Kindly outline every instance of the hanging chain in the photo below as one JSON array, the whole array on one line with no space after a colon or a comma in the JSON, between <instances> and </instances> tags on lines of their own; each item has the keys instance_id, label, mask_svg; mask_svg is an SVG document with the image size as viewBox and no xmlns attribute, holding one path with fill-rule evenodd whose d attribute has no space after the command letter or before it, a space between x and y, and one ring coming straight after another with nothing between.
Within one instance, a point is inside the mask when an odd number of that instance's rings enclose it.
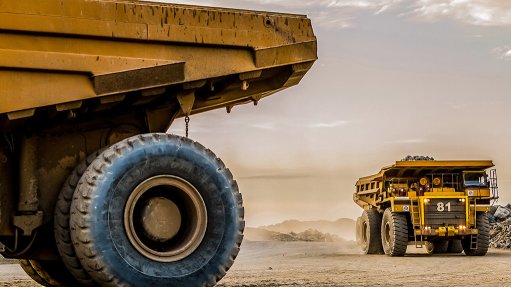
<instances>
[{"instance_id":1,"label":"hanging chain","mask_svg":"<svg viewBox=\"0 0 511 287\"><path fill-rule=\"evenodd\" d=\"M185 124L186 138L190 137L189 136L189 124L190 120L189 116L185 116Z\"/></svg>"}]
</instances>

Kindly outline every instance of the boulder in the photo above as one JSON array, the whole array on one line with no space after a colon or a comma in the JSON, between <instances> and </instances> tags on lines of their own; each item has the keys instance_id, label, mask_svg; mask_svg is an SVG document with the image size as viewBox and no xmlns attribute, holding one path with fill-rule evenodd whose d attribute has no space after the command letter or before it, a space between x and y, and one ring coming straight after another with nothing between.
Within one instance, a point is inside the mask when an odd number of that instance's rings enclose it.
<instances>
[{"instance_id":1,"label":"boulder","mask_svg":"<svg viewBox=\"0 0 511 287\"><path fill-rule=\"evenodd\" d=\"M497 221L501 221L506 219L511 216L511 210L506 207L498 206L497 210L495 211L494 216Z\"/></svg>"}]
</instances>

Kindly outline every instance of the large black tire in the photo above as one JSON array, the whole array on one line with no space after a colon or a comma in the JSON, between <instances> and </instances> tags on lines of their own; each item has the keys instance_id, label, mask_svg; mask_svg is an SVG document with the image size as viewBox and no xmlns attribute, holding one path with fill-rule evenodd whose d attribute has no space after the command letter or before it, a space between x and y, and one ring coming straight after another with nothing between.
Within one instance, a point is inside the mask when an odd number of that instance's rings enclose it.
<instances>
[{"instance_id":1,"label":"large black tire","mask_svg":"<svg viewBox=\"0 0 511 287\"><path fill-rule=\"evenodd\" d=\"M360 236L360 243L362 250L365 254L383 254L383 250L382 245L380 229L381 225L381 214L376 210L374 209L364 210L364 211L361 217Z\"/></svg>"},{"instance_id":2,"label":"large black tire","mask_svg":"<svg viewBox=\"0 0 511 287\"><path fill-rule=\"evenodd\" d=\"M71 238L70 227L70 211L73 195L80 179L88 166L99 156L100 152L99 151L90 155L74 169L65 182L58 197L54 215L54 230L57 248L64 264L76 280L83 286L98 286L84 269L77 257Z\"/></svg>"},{"instance_id":3,"label":"large black tire","mask_svg":"<svg viewBox=\"0 0 511 287\"><path fill-rule=\"evenodd\" d=\"M449 242L450 241L444 240L438 240L440 241L426 242L426 250L428 254L443 254L448 252Z\"/></svg>"},{"instance_id":4,"label":"large black tire","mask_svg":"<svg viewBox=\"0 0 511 287\"><path fill-rule=\"evenodd\" d=\"M408 227L406 215L404 213L400 213L392 212L389 208L385 210L382 220L381 234L383 249L386 255L393 256L403 256L405 255L408 243Z\"/></svg>"},{"instance_id":5,"label":"large black tire","mask_svg":"<svg viewBox=\"0 0 511 287\"><path fill-rule=\"evenodd\" d=\"M358 217L356 223L356 241L358 245L362 245L362 237L363 239L362 230L362 217Z\"/></svg>"},{"instance_id":6,"label":"large black tire","mask_svg":"<svg viewBox=\"0 0 511 287\"><path fill-rule=\"evenodd\" d=\"M463 252L463 248L462 243L460 239L451 239L453 240L449 240L448 249L447 248L447 253L458 254L462 252Z\"/></svg>"},{"instance_id":7,"label":"large black tire","mask_svg":"<svg viewBox=\"0 0 511 287\"><path fill-rule=\"evenodd\" d=\"M61 261L49 261L27 260L23 259L19 261L22 268L33 280L40 284L44 286L53 287L72 287L79 286L79 284L67 270L64 265Z\"/></svg>"},{"instance_id":8,"label":"large black tire","mask_svg":"<svg viewBox=\"0 0 511 287\"><path fill-rule=\"evenodd\" d=\"M166 134L148 134L128 138L105 150L85 171L74 194L71 209L71 235L79 259L90 276L102 286L178 286L182 287L213 286L223 277L234 262L242 242L244 226L242 199L231 173L213 153L199 144L188 139ZM172 224L178 224L177 233L169 233ZM160 217L154 215L162 212L175 215Z\"/></svg>"},{"instance_id":9,"label":"large black tire","mask_svg":"<svg viewBox=\"0 0 511 287\"><path fill-rule=\"evenodd\" d=\"M485 256L489 248L490 238L490 228L488 214L486 213L478 213L476 217L476 226L478 230L477 241L477 249L471 249L471 240L470 236L466 236L462 241L463 249L466 255L471 256Z\"/></svg>"}]
</instances>

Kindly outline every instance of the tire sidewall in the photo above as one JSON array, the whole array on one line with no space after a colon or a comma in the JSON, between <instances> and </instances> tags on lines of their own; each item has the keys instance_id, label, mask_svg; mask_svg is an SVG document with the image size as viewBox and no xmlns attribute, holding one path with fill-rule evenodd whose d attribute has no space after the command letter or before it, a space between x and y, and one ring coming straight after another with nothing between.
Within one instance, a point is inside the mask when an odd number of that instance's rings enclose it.
<instances>
[{"instance_id":1,"label":"tire sidewall","mask_svg":"<svg viewBox=\"0 0 511 287\"><path fill-rule=\"evenodd\" d=\"M371 233L370 228L371 230L371 225L368 217L366 212L365 210L362 216L361 215L360 228L360 245L362 250L365 254L369 254L370 245L371 239Z\"/></svg>"},{"instance_id":2,"label":"tire sidewall","mask_svg":"<svg viewBox=\"0 0 511 287\"><path fill-rule=\"evenodd\" d=\"M393 234L395 233L394 230L394 223L392 219L392 215L390 210L388 208L384 213L382 218L381 231L382 244L385 254L389 254L393 253L394 245L394 238ZM388 242L386 236L387 232L389 232L391 236L390 235L390 239Z\"/></svg>"},{"instance_id":3,"label":"tire sidewall","mask_svg":"<svg viewBox=\"0 0 511 287\"><path fill-rule=\"evenodd\" d=\"M363 236L362 232L364 231L362 230L363 226L362 217L358 217L356 223L356 241L359 246L362 246Z\"/></svg>"},{"instance_id":4,"label":"tire sidewall","mask_svg":"<svg viewBox=\"0 0 511 287\"><path fill-rule=\"evenodd\" d=\"M233 191L232 180L226 170L215 157L205 157L202 147L198 148L191 144L179 144L183 141L162 140L140 145L135 145L131 151L120 156L101 172L108 175L96 179L96 194L89 209L91 213L91 238L96 241L96 252L101 255L105 265L122 282L128 282L133 286L194 286L207 281L209 276L218 273L218 268L230 260L233 251L228 247L236 246L240 215L237 208L238 204ZM190 256L176 262L164 263L152 260L142 255L130 244L123 225L124 209L128 198L137 185L149 178L163 174L176 176L185 180L195 187L202 197L206 206L208 223L204 239L197 249ZM118 148L122 148L119 144L105 151L105 153L111 152ZM91 168L98 168L96 161L92 163Z\"/></svg>"}]
</instances>

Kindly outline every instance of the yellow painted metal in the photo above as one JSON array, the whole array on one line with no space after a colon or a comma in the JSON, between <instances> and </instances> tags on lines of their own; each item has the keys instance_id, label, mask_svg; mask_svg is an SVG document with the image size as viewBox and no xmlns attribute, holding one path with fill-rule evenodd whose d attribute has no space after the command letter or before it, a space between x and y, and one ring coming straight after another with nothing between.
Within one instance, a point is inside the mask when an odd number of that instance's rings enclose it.
<instances>
[{"instance_id":1,"label":"yellow painted metal","mask_svg":"<svg viewBox=\"0 0 511 287\"><path fill-rule=\"evenodd\" d=\"M431 192L434 193L442 192L447 193L454 193L456 192L454 188L440 187L442 188L431 188Z\"/></svg>"},{"instance_id":2,"label":"yellow painted metal","mask_svg":"<svg viewBox=\"0 0 511 287\"><path fill-rule=\"evenodd\" d=\"M465 204L466 226L470 228L470 213L468 197L467 196L453 195L429 195L425 196L419 196L418 199L419 199L421 214L420 212L421 218L421 225L425 224L424 218L425 220L424 207L425 203L425 199L463 199L465 200ZM461 193L456 193L459 194Z\"/></svg>"},{"instance_id":3,"label":"yellow painted metal","mask_svg":"<svg viewBox=\"0 0 511 287\"><path fill-rule=\"evenodd\" d=\"M488 205L479 205L475 207L475 211L478 212L487 212L491 211L492 206Z\"/></svg>"},{"instance_id":4,"label":"yellow painted metal","mask_svg":"<svg viewBox=\"0 0 511 287\"><path fill-rule=\"evenodd\" d=\"M449 226L445 227L440 227L436 229L427 230L423 229L419 229L415 230L415 235L418 236L447 236L451 237L456 236L464 236L478 234L478 230L476 228L466 229L467 230L462 232L462 231L453 226ZM449 235L449 229L451 229L451 235Z\"/></svg>"},{"instance_id":5,"label":"yellow painted metal","mask_svg":"<svg viewBox=\"0 0 511 287\"><path fill-rule=\"evenodd\" d=\"M431 161L423 160L418 161L397 161L395 164L382 168L380 172L373 175L360 178L357 184L361 184L373 181L382 181L385 174L394 171L394 172L399 171L403 172L408 170L421 171L431 170L432 171L440 169L445 171L446 173L464 170L484 170L495 166L491 160L461 160L439 161L435 160Z\"/></svg>"},{"instance_id":6,"label":"yellow painted metal","mask_svg":"<svg viewBox=\"0 0 511 287\"><path fill-rule=\"evenodd\" d=\"M190 113L199 113L214 109L252 102L299 83L317 58L317 45L310 21L306 16L298 15L138 1L32 0L0 0L0 93L0 115L7 114L10 120L32 116L37 109L110 96L123 97L125 93L136 92L144 93L150 89L171 87L175 97L201 80L202 86L224 81L228 78L246 82L247 89L234 89L236 81L223 90L197 98Z\"/></svg>"},{"instance_id":7,"label":"yellow painted metal","mask_svg":"<svg viewBox=\"0 0 511 287\"><path fill-rule=\"evenodd\" d=\"M478 197L490 197L491 193L489 188L467 188L465 192L467 196Z\"/></svg>"},{"instance_id":8,"label":"yellow painted metal","mask_svg":"<svg viewBox=\"0 0 511 287\"><path fill-rule=\"evenodd\" d=\"M393 212L406 212L406 213L410 212L410 204L398 204L394 203L392 209Z\"/></svg>"},{"instance_id":9,"label":"yellow painted metal","mask_svg":"<svg viewBox=\"0 0 511 287\"><path fill-rule=\"evenodd\" d=\"M462 192L451 192L434 191L430 192L426 192L425 191L424 196L433 198L434 197L441 198L445 198L450 196L453 197L465 196L466 195Z\"/></svg>"}]
</instances>

